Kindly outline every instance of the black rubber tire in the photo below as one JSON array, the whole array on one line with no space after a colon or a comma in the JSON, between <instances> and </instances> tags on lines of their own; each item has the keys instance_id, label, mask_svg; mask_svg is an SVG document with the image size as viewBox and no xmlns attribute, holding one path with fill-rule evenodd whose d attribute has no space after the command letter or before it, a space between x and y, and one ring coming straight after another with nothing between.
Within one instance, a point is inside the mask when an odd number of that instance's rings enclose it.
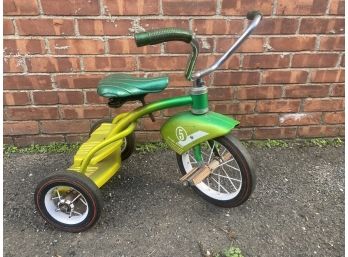
<instances>
[{"instance_id":1,"label":"black rubber tire","mask_svg":"<svg viewBox=\"0 0 348 257\"><path fill-rule=\"evenodd\" d=\"M240 168L241 173L242 177L242 184L241 189L237 196L229 200L219 200L212 198L204 193L195 186L192 186L193 190L202 197L206 200L215 205L228 208L236 207L242 204L249 198L255 187L256 181L255 171L254 173L255 168L254 164L247 150L244 146L238 139L233 136L229 134L229 135L224 136L213 139L223 145L232 155L234 157ZM183 163L182 156L177 153L177 158L179 169L184 176L186 173Z\"/></svg>"},{"instance_id":2,"label":"black rubber tire","mask_svg":"<svg viewBox=\"0 0 348 257\"><path fill-rule=\"evenodd\" d=\"M52 225L56 228L63 231L72 232L79 232L84 231L88 229L94 225L98 220L100 216L103 206L103 202L101 193L98 187L89 178L82 174L75 172L64 172L62 173L56 174L48 177L42 180L38 185L35 191L34 198L36 207L38 211L46 221ZM75 224L69 224L63 223L57 220L48 213L45 203L45 196L50 189L57 186L67 186L72 187L80 192L86 200L88 205L88 212L87 216L84 220L79 223Z\"/></svg>"},{"instance_id":3,"label":"black rubber tire","mask_svg":"<svg viewBox=\"0 0 348 257\"><path fill-rule=\"evenodd\" d=\"M122 150L121 155L121 160L123 161L130 157L133 153L135 150L135 140L136 142L135 134L133 131L132 133L125 137L126 145L126 147ZM110 123L113 121L110 119L101 119L93 124L90 130L89 135L89 136L103 123Z\"/></svg>"}]
</instances>

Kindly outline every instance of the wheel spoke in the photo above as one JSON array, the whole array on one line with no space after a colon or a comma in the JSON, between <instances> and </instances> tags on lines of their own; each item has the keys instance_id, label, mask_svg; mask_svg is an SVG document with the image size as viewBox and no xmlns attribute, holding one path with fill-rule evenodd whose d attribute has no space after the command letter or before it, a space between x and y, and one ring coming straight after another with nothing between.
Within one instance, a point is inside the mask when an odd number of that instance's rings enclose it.
<instances>
[{"instance_id":1,"label":"wheel spoke","mask_svg":"<svg viewBox=\"0 0 348 257\"><path fill-rule=\"evenodd\" d=\"M237 168L227 164L227 163L225 163L226 165L227 166L235 170L239 171L241 170ZM221 166L221 165L220 164L220 166Z\"/></svg>"},{"instance_id":2,"label":"wheel spoke","mask_svg":"<svg viewBox=\"0 0 348 257\"><path fill-rule=\"evenodd\" d=\"M79 198L80 201L86 206L88 206L86 201L82 198Z\"/></svg>"},{"instance_id":3,"label":"wheel spoke","mask_svg":"<svg viewBox=\"0 0 348 257\"><path fill-rule=\"evenodd\" d=\"M221 184L218 183L219 182L215 180L217 179L215 179L212 177L211 176L212 180L213 180L218 184L219 184L219 185L226 193L230 194L230 192L224 188Z\"/></svg>"},{"instance_id":4,"label":"wheel spoke","mask_svg":"<svg viewBox=\"0 0 348 257\"><path fill-rule=\"evenodd\" d=\"M223 166L222 169L224 172L226 176L226 177L230 182L237 192L237 190L238 190L234 184L232 180L228 175Z\"/></svg>"},{"instance_id":5,"label":"wheel spoke","mask_svg":"<svg viewBox=\"0 0 348 257\"><path fill-rule=\"evenodd\" d=\"M193 161L192 160L191 164L197 164L197 162L194 157L190 154L187 155L189 155L189 159L190 157Z\"/></svg>"},{"instance_id":6,"label":"wheel spoke","mask_svg":"<svg viewBox=\"0 0 348 257\"><path fill-rule=\"evenodd\" d=\"M73 210L72 213L74 213L80 216L82 216L82 214L78 212Z\"/></svg>"},{"instance_id":7,"label":"wheel spoke","mask_svg":"<svg viewBox=\"0 0 348 257\"><path fill-rule=\"evenodd\" d=\"M214 151L215 144L215 140L212 147L211 146L211 151L209 156L208 163L209 164L211 160L212 155ZM210 145L209 146L210 148Z\"/></svg>"},{"instance_id":8,"label":"wheel spoke","mask_svg":"<svg viewBox=\"0 0 348 257\"><path fill-rule=\"evenodd\" d=\"M71 202L71 203L75 203L73 202L78 199L78 198L82 196L82 194L80 192Z\"/></svg>"}]
</instances>

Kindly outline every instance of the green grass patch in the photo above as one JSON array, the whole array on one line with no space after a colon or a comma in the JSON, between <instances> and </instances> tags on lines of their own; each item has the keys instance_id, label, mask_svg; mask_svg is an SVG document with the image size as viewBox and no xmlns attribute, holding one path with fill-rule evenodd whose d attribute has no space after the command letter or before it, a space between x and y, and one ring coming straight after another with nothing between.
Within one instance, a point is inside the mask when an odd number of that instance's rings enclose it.
<instances>
[{"instance_id":1,"label":"green grass patch","mask_svg":"<svg viewBox=\"0 0 348 257\"><path fill-rule=\"evenodd\" d=\"M51 143L53 144L45 145L32 145L25 147L18 147L11 145L5 145L3 146L3 150L4 154L21 153L33 154L34 153L68 153L73 152L77 150L81 144L75 143L77 144L59 143Z\"/></svg>"},{"instance_id":2,"label":"green grass patch","mask_svg":"<svg viewBox=\"0 0 348 257\"><path fill-rule=\"evenodd\" d=\"M308 139L286 140L257 140L243 141L244 145L251 148L253 147L260 148L277 148L300 147L338 147L344 145L344 140L339 138L329 139L315 138L317 139ZM71 153L77 151L81 144L79 143L72 144L64 143L54 143L47 145L32 145L25 147L18 147L11 145L3 145L3 153L7 155L9 154L18 153L30 154L41 153ZM154 142L152 143L138 143L136 146L136 151L143 154L146 153L152 153L158 150L164 149L168 149L168 147L165 143L161 142Z\"/></svg>"}]
</instances>

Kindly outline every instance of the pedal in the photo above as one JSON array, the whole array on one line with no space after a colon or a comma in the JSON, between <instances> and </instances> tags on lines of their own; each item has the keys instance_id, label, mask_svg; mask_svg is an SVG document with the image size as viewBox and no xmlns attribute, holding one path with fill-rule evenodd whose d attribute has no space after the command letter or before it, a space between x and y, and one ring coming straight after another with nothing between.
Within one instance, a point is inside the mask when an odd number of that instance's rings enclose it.
<instances>
[{"instance_id":1,"label":"pedal","mask_svg":"<svg viewBox=\"0 0 348 257\"><path fill-rule=\"evenodd\" d=\"M226 161L233 156L229 153L227 153L219 160L215 159L211 161L208 165L200 166L202 167L197 167L193 169L182 177L180 178L180 182L182 182L185 186L190 184L191 185L195 185L195 186L200 183L205 179L212 173L213 173L216 168L222 163Z\"/></svg>"}]
</instances>

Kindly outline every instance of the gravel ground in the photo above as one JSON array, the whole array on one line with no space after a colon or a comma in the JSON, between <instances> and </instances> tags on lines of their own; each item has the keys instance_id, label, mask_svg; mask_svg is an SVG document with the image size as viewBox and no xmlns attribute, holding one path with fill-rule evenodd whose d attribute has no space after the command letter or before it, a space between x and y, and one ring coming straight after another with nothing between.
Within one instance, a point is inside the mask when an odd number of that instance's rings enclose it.
<instances>
[{"instance_id":1,"label":"gravel ground","mask_svg":"<svg viewBox=\"0 0 348 257\"><path fill-rule=\"evenodd\" d=\"M105 206L100 220L95 226L86 232L75 234L60 232L47 225L34 209L33 192L36 185L44 176L60 171L69 165L73 155L65 154L14 154L4 158L4 257L22 256L63 256L106 256L152 256L201 256L199 243L207 250L217 252L232 245L240 248L245 256L279 256L283 257L318 256L344 256L344 146L336 148L332 147L320 148L316 147L260 149L249 149L257 167L257 186L251 198L242 206L231 209L219 208L203 200L190 189L182 186L178 181L180 174L177 167L175 155L168 151L161 151L145 154L136 154L124 162L122 170L102 190Z\"/></svg>"}]
</instances>

